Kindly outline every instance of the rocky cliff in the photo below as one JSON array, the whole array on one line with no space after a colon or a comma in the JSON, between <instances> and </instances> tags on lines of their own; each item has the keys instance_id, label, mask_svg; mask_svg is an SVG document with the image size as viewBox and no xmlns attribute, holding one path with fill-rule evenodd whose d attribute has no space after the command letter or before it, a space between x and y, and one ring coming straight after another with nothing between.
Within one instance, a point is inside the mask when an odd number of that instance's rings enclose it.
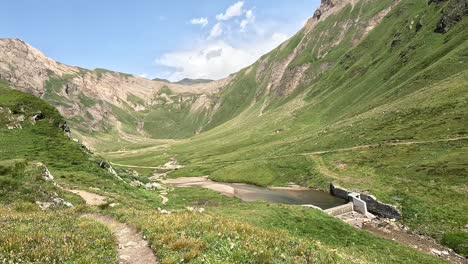
<instances>
[{"instance_id":1,"label":"rocky cliff","mask_svg":"<svg viewBox=\"0 0 468 264\"><path fill-rule=\"evenodd\" d=\"M213 101L217 94L230 80L229 78L218 81L197 83L188 85L146 79L128 74L114 72L102 69L89 70L62 64L47 57L39 51L21 40L15 39L0 39L0 79L6 81L16 88L42 98L56 106L65 117L72 121L80 131L90 132L95 131L105 131L113 127L120 128L127 125L126 133L138 132L144 135L144 114L161 105L182 108L182 104L193 113L198 111L211 110L215 104ZM124 120L127 115L131 116L130 120Z\"/></svg>"}]
</instances>

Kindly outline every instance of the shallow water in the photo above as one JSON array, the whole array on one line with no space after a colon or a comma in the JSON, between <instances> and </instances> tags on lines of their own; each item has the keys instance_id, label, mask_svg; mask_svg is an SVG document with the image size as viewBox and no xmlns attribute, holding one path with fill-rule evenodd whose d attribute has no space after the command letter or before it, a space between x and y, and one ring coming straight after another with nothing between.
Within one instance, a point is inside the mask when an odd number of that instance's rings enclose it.
<instances>
[{"instance_id":1,"label":"shallow water","mask_svg":"<svg viewBox=\"0 0 468 264\"><path fill-rule=\"evenodd\" d=\"M320 191L309 189L300 190L290 189L273 189L244 184L228 184L234 188L234 196L248 202L255 201L264 201L272 203L278 203L298 205L313 205L325 209L335 207L346 203L346 201L342 199Z\"/></svg>"}]
</instances>

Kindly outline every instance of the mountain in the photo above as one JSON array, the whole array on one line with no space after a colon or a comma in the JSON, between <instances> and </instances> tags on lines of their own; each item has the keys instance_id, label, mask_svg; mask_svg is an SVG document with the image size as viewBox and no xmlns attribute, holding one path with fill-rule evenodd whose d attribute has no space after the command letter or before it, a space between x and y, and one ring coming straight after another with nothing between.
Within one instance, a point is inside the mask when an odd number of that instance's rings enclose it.
<instances>
[{"instance_id":1,"label":"mountain","mask_svg":"<svg viewBox=\"0 0 468 264\"><path fill-rule=\"evenodd\" d=\"M169 80L165 79L158 78L154 78L153 81L158 81L167 83L171 83Z\"/></svg>"},{"instance_id":2,"label":"mountain","mask_svg":"<svg viewBox=\"0 0 468 264\"><path fill-rule=\"evenodd\" d=\"M209 83L213 81L214 80L204 79L195 79L185 78L175 83L180 84L187 85L198 84Z\"/></svg>"},{"instance_id":3,"label":"mountain","mask_svg":"<svg viewBox=\"0 0 468 264\"><path fill-rule=\"evenodd\" d=\"M171 177L207 175L217 181L250 183L262 186L283 186L291 183L326 190L331 182L357 192L375 195L380 200L398 207L404 216L401 222L420 234L428 235L466 255L467 204L459 202L468 200L467 185L468 165L465 158L468 154L468 89L468 3L464 0L322 0L320 7L297 34L253 64L223 80L187 85L148 80L120 73L98 70L92 71L57 63L20 40L4 39L0 41L0 77L15 88L38 96L55 106L64 116L76 134L84 139L89 146L113 162L133 167L149 177L154 167L175 159L186 166L172 173ZM312 227L303 228L296 232L312 232Z\"/></svg>"},{"instance_id":4,"label":"mountain","mask_svg":"<svg viewBox=\"0 0 468 264\"><path fill-rule=\"evenodd\" d=\"M210 115L216 106L219 92L230 79L192 85L172 83L168 83L164 81L150 80L123 73L114 72L103 69L88 70L82 68L65 65L48 58L39 51L21 40L15 39L0 39L0 78L6 81L18 89L27 92L44 99L57 107L60 113L64 115L76 131L85 135L102 132L120 134L123 138L127 134L140 135L159 138L190 136L203 129L204 124L209 123Z\"/></svg>"}]
</instances>

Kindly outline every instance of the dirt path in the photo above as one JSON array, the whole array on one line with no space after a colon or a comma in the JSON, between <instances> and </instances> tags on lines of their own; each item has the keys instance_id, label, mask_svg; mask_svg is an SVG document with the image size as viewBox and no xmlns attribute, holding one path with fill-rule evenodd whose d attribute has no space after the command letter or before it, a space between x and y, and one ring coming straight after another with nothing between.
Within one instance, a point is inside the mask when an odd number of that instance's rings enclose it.
<instances>
[{"instance_id":1,"label":"dirt path","mask_svg":"<svg viewBox=\"0 0 468 264\"><path fill-rule=\"evenodd\" d=\"M133 168L150 169L160 169L160 167L156 167L144 166L128 165L120 164L111 162L111 165L120 167Z\"/></svg>"},{"instance_id":2,"label":"dirt path","mask_svg":"<svg viewBox=\"0 0 468 264\"><path fill-rule=\"evenodd\" d=\"M346 152L356 150L367 149L382 146L403 146L416 145L433 143L444 142L450 142L463 140L467 140L468 136L463 136L465 137L460 137L444 139L431 140L419 141L410 141L400 142L388 143L374 144L364 145L347 148L338 149L322 151L303 153L300 155L316 155L341 152Z\"/></svg>"},{"instance_id":3,"label":"dirt path","mask_svg":"<svg viewBox=\"0 0 468 264\"><path fill-rule=\"evenodd\" d=\"M67 191L75 194L80 196L85 201L87 205L96 206L102 205L106 204L106 197L102 196L92 193L84 191L78 190L70 190L64 189Z\"/></svg>"},{"instance_id":4,"label":"dirt path","mask_svg":"<svg viewBox=\"0 0 468 264\"><path fill-rule=\"evenodd\" d=\"M112 218L107 216L96 214L87 214L82 216L96 221L106 226L111 230L118 242L118 252L119 264L151 264L158 263L156 256L150 248L147 242L137 230L125 224L118 222ZM77 190L65 190L78 195L85 200L86 204L92 206L98 206L106 203L106 197L85 191Z\"/></svg>"},{"instance_id":5,"label":"dirt path","mask_svg":"<svg viewBox=\"0 0 468 264\"><path fill-rule=\"evenodd\" d=\"M462 264L467 264L468 260L465 258L455 253L449 249L437 243L434 239L424 236L413 234L399 228L394 227L390 225L377 224L371 221L363 224L362 229L369 231L385 239L395 241L430 255L434 255L440 258L450 261L451 263Z\"/></svg>"},{"instance_id":6,"label":"dirt path","mask_svg":"<svg viewBox=\"0 0 468 264\"><path fill-rule=\"evenodd\" d=\"M92 219L103 224L109 228L112 232L116 238L118 243L118 250L119 264L149 264L158 263L157 259L153 252L149 247L147 241L143 239L140 233L139 233L133 228L127 225L120 223L109 217L101 215L92 214L88 214L83 216L84 217Z\"/></svg>"},{"instance_id":7,"label":"dirt path","mask_svg":"<svg viewBox=\"0 0 468 264\"><path fill-rule=\"evenodd\" d=\"M468 140L468 136L459 137L451 138L430 140L397 142L389 143L372 144L356 146L355 147L343 148L328 150L300 153L296 153L280 155L272 156L263 156L259 158L247 159L235 160L229 161L207 162L200 162L189 164L182 167L190 167L204 166L210 164L224 164L228 163L233 164L241 162L247 162L256 160L260 160L282 158L298 156L303 156L320 155L324 154L346 152L360 150L365 150L367 149L385 146L406 146L428 144L432 143L445 142L451 142L464 140ZM160 166L153 167L151 166L147 166L129 165L114 163L111 162L111 165L122 167L130 168L153 169L155 170L160 169L175 169L170 163ZM177 165L176 164L178 169L183 166Z\"/></svg>"}]
</instances>

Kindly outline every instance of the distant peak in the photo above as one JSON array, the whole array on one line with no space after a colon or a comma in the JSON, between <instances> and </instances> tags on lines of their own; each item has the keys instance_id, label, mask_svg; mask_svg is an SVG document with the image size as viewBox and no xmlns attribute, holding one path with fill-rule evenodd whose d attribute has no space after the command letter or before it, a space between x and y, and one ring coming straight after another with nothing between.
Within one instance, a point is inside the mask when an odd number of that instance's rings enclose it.
<instances>
[{"instance_id":1,"label":"distant peak","mask_svg":"<svg viewBox=\"0 0 468 264\"><path fill-rule=\"evenodd\" d=\"M213 81L214 80L206 79L195 79L185 78L177 82L174 83L179 84L188 85L195 84L208 83Z\"/></svg>"}]
</instances>

